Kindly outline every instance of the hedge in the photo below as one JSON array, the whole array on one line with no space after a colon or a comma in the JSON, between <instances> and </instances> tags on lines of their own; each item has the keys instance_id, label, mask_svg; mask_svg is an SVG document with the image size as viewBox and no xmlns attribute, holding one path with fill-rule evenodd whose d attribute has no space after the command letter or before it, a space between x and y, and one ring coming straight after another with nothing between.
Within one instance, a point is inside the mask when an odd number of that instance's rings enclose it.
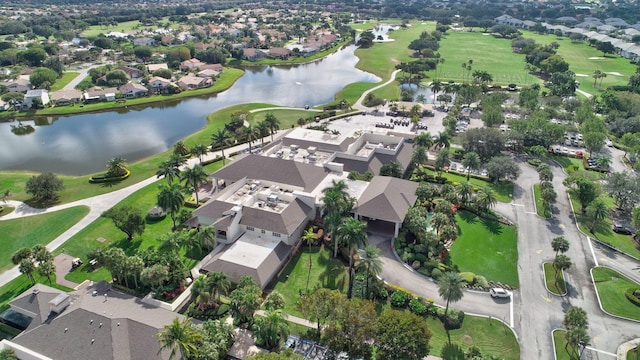
<instances>
[{"instance_id":1,"label":"hedge","mask_svg":"<svg viewBox=\"0 0 640 360\"><path fill-rule=\"evenodd\" d=\"M459 274L462 280L468 284L471 285L473 284L476 276L473 272L462 272Z\"/></svg>"},{"instance_id":2,"label":"hedge","mask_svg":"<svg viewBox=\"0 0 640 360\"><path fill-rule=\"evenodd\" d=\"M89 178L89 182L92 183L97 183L116 182L121 181L128 178L130 176L131 172L130 170L126 169L126 173L120 176L111 177L107 177L106 174L102 175L98 175L92 176Z\"/></svg>"},{"instance_id":3,"label":"hedge","mask_svg":"<svg viewBox=\"0 0 640 360\"><path fill-rule=\"evenodd\" d=\"M637 297L636 297L634 293L637 291L640 292L640 288L629 288L625 293L626 298L635 305L640 307L640 299Z\"/></svg>"}]
</instances>

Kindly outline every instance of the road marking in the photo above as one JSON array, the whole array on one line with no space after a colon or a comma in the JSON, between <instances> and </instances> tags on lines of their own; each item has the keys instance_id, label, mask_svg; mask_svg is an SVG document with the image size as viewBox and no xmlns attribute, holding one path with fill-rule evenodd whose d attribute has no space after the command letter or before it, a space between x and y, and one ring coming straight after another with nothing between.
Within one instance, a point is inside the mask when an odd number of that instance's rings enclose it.
<instances>
[{"instance_id":1,"label":"road marking","mask_svg":"<svg viewBox=\"0 0 640 360\"><path fill-rule=\"evenodd\" d=\"M547 297L546 297L543 295L541 295L541 298L547 302L549 302L549 304L552 300L551 298Z\"/></svg>"},{"instance_id":2,"label":"road marking","mask_svg":"<svg viewBox=\"0 0 640 360\"><path fill-rule=\"evenodd\" d=\"M530 214L537 215L537 214L538 213L534 212L525 211L526 214Z\"/></svg>"},{"instance_id":3,"label":"road marking","mask_svg":"<svg viewBox=\"0 0 640 360\"><path fill-rule=\"evenodd\" d=\"M537 249L536 254L540 254L544 251L542 250L538 250Z\"/></svg>"},{"instance_id":4,"label":"road marking","mask_svg":"<svg viewBox=\"0 0 640 360\"><path fill-rule=\"evenodd\" d=\"M591 239L588 236L588 244L592 255L596 266L600 266L598 264L598 260L596 256L593 248Z\"/></svg>"},{"instance_id":5,"label":"road marking","mask_svg":"<svg viewBox=\"0 0 640 360\"><path fill-rule=\"evenodd\" d=\"M607 262L610 260L606 259L608 258L602 257L600 259L601 262Z\"/></svg>"},{"instance_id":6,"label":"road marking","mask_svg":"<svg viewBox=\"0 0 640 360\"><path fill-rule=\"evenodd\" d=\"M586 346L586 350L587 349L600 353L614 357L617 357L617 354L616 354L602 350L599 350L592 347Z\"/></svg>"},{"instance_id":7,"label":"road marking","mask_svg":"<svg viewBox=\"0 0 640 360\"><path fill-rule=\"evenodd\" d=\"M512 206L518 206L523 207L526 205L522 204L511 203Z\"/></svg>"},{"instance_id":8,"label":"road marking","mask_svg":"<svg viewBox=\"0 0 640 360\"><path fill-rule=\"evenodd\" d=\"M510 300L510 327L513 328L514 326L514 319L513 302L513 293L511 293Z\"/></svg>"}]
</instances>

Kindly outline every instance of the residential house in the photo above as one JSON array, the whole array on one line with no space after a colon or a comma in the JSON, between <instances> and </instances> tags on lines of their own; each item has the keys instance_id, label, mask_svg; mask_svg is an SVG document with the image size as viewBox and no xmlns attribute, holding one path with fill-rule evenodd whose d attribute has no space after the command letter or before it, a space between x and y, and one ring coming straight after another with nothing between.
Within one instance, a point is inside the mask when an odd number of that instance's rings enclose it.
<instances>
[{"instance_id":1,"label":"residential house","mask_svg":"<svg viewBox=\"0 0 640 360\"><path fill-rule=\"evenodd\" d=\"M97 87L93 87L86 90L83 96L85 101L89 102L108 101L116 101L116 94L118 91L116 87L107 88Z\"/></svg>"},{"instance_id":2,"label":"residential house","mask_svg":"<svg viewBox=\"0 0 640 360\"><path fill-rule=\"evenodd\" d=\"M208 77L202 77L196 76L189 74L183 77L182 77L177 81L177 85L183 90L196 89L211 86L213 82L212 78Z\"/></svg>"},{"instance_id":3,"label":"residential house","mask_svg":"<svg viewBox=\"0 0 640 360\"><path fill-rule=\"evenodd\" d=\"M148 73L153 74L154 71L162 69L166 69L168 70L169 68L167 64L168 63L162 63L160 64L149 64L146 66L147 70Z\"/></svg>"},{"instance_id":4,"label":"residential house","mask_svg":"<svg viewBox=\"0 0 640 360\"><path fill-rule=\"evenodd\" d=\"M26 322L26 329L11 340L1 340L0 349L11 349L19 359L42 360L69 359L119 360L150 359L167 360L173 357L170 350L161 348L157 335L176 318L183 320L184 316L148 303L136 297L120 291L105 282L99 282L69 293L64 292L41 284L37 284L14 299L10 304L10 310Z\"/></svg>"},{"instance_id":5,"label":"residential house","mask_svg":"<svg viewBox=\"0 0 640 360\"><path fill-rule=\"evenodd\" d=\"M268 52L268 56L272 58L282 59L284 60L288 59L291 54L291 52L289 49L281 47L273 47L275 48L270 48Z\"/></svg>"},{"instance_id":6,"label":"residential house","mask_svg":"<svg viewBox=\"0 0 640 360\"><path fill-rule=\"evenodd\" d=\"M33 88L33 87L29 79L22 78L18 78L10 81L6 83L7 91L10 92L16 92L25 93Z\"/></svg>"},{"instance_id":7,"label":"residential house","mask_svg":"<svg viewBox=\"0 0 640 360\"><path fill-rule=\"evenodd\" d=\"M258 61L263 59L267 57L267 54L261 50L253 48L247 48L243 49L243 59L250 61Z\"/></svg>"},{"instance_id":8,"label":"residential house","mask_svg":"<svg viewBox=\"0 0 640 360\"><path fill-rule=\"evenodd\" d=\"M179 66L179 70L183 71L187 71L199 69L200 66L205 64L199 60L195 58L191 58L193 59L186 60L182 62Z\"/></svg>"},{"instance_id":9,"label":"residential house","mask_svg":"<svg viewBox=\"0 0 640 360\"><path fill-rule=\"evenodd\" d=\"M176 40L174 36L168 35L167 36L163 36L161 39L161 44L166 46L169 45L173 45L175 41Z\"/></svg>"},{"instance_id":10,"label":"residential house","mask_svg":"<svg viewBox=\"0 0 640 360\"><path fill-rule=\"evenodd\" d=\"M155 93L165 93L168 89L168 87L173 84L172 83L171 81L162 77L155 76L150 79L149 78L148 84L150 87L152 92Z\"/></svg>"},{"instance_id":11,"label":"residential house","mask_svg":"<svg viewBox=\"0 0 640 360\"><path fill-rule=\"evenodd\" d=\"M136 83L127 83L127 84L120 86L119 90L121 94L122 94L127 98L135 98L148 95L150 91L146 87L140 84Z\"/></svg>"},{"instance_id":12,"label":"residential house","mask_svg":"<svg viewBox=\"0 0 640 360\"><path fill-rule=\"evenodd\" d=\"M52 103L56 106L61 106L73 104L77 103L81 101L83 96L82 92L78 90L73 89L71 90L62 90L51 92L50 97Z\"/></svg>"},{"instance_id":13,"label":"residential house","mask_svg":"<svg viewBox=\"0 0 640 360\"><path fill-rule=\"evenodd\" d=\"M138 37L140 38L136 38L132 41L135 46L154 46L156 43L154 39L146 37Z\"/></svg>"},{"instance_id":14,"label":"residential house","mask_svg":"<svg viewBox=\"0 0 640 360\"><path fill-rule=\"evenodd\" d=\"M210 69L206 69L208 70L203 70L198 72L196 75L197 77L208 78L217 78L220 74L220 72Z\"/></svg>"},{"instance_id":15,"label":"residential house","mask_svg":"<svg viewBox=\"0 0 640 360\"><path fill-rule=\"evenodd\" d=\"M143 75L141 70L132 67L126 66L120 66L116 69L124 71L129 79L135 79L140 77Z\"/></svg>"},{"instance_id":16,"label":"residential house","mask_svg":"<svg viewBox=\"0 0 640 360\"><path fill-rule=\"evenodd\" d=\"M217 73L222 73L224 69L222 64L218 63L214 64L203 64L199 66L199 68L201 71L206 70L213 70L219 72Z\"/></svg>"},{"instance_id":17,"label":"residential house","mask_svg":"<svg viewBox=\"0 0 640 360\"><path fill-rule=\"evenodd\" d=\"M47 106L50 102L50 98L49 95L48 90L42 89L37 89L33 90L30 90L26 92L23 103L22 104L23 108L28 109L43 107Z\"/></svg>"}]
</instances>

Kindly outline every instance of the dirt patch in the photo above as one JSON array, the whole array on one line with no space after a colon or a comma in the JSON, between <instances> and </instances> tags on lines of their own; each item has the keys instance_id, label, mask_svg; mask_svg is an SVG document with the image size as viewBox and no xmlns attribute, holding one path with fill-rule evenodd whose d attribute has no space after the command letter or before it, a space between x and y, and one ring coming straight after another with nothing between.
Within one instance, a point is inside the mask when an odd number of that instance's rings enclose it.
<instances>
[{"instance_id":1,"label":"dirt patch","mask_svg":"<svg viewBox=\"0 0 640 360\"><path fill-rule=\"evenodd\" d=\"M464 334L461 339L464 343L469 344L473 344L473 339L471 336Z\"/></svg>"}]
</instances>

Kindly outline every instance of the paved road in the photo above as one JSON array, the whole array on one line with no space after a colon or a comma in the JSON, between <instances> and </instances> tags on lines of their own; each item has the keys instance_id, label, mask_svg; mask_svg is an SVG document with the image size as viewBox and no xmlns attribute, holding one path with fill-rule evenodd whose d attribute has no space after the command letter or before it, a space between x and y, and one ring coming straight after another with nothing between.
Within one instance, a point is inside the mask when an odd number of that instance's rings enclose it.
<instances>
[{"instance_id":1,"label":"paved road","mask_svg":"<svg viewBox=\"0 0 640 360\"><path fill-rule=\"evenodd\" d=\"M75 71L79 72L79 75L77 76L71 81L66 85L64 86L62 90L72 90L83 80L88 76L88 73L90 69L98 67L104 65L99 65L93 64L89 66L81 68L82 69L67 69L70 71Z\"/></svg>"}]
</instances>

